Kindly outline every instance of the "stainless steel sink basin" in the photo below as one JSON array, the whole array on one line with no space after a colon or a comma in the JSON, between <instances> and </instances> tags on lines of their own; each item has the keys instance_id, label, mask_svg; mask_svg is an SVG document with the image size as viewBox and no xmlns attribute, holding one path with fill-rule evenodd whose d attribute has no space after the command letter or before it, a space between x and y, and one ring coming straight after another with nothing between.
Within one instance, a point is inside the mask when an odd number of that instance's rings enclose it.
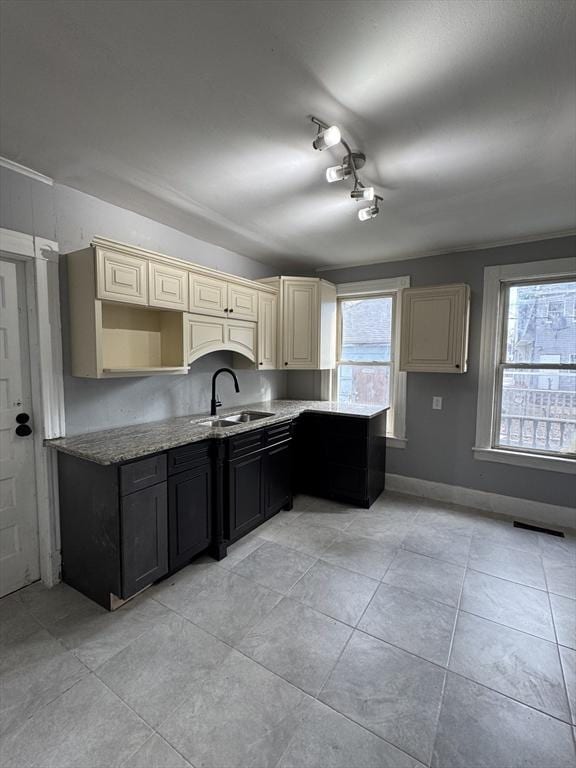
<instances>
[{"instance_id":1,"label":"stainless steel sink basin","mask_svg":"<svg viewBox=\"0 0 576 768\"><path fill-rule=\"evenodd\" d=\"M234 426L238 424L250 422L276 415L270 412L244 411L239 413L225 416L227 417L210 419L202 422L198 422L199 425L204 426L219 427Z\"/></svg>"}]
</instances>

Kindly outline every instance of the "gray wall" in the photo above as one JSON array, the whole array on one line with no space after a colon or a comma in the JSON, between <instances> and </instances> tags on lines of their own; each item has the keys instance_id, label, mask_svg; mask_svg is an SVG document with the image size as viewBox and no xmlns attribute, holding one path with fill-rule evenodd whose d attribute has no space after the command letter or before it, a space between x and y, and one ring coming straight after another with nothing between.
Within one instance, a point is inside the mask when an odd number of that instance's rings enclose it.
<instances>
[{"instance_id":1,"label":"gray wall","mask_svg":"<svg viewBox=\"0 0 576 768\"><path fill-rule=\"evenodd\" d=\"M461 282L469 283L472 292L469 361L468 372L464 375L408 373L407 378L407 432L408 444L405 449L390 449L388 453L388 471L392 473L554 504L574 506L576 501L575 476L475 460L472 455L475 433L484 266L576 256L576 238L568 237L538 242L396 262L322 272L322 277L337 283L410 275L412 287ZM289 396L318 397L317 380L292 375L289 387ZM444 410L432 411L432 396L442 396Z\"/></svg>"},{"instance_id":2,"label":"gray wall","mask_svg":"<svg viewBox=\"0 0 576 768\"><path fill-rule=\"evenodd\" d=\"M58 185L50 186L0 167L0 226L58 241L62 254L86 247L95 235L105 236L250 278L275 275L278 271L259 262L196 239L164 225L66 187ZM209 354L193 364L188 375L127 378L111 380L87 380L70 377L69 335L66 263L61 259L61 299L63 334L64 381L67 435L165 418L170 416L207 412L209 408L211 372L222 365L233 366L232 353ZM231 381L223 378L218 388L225 404L232 406L285 396L287 373L238 370L241 393L234 393Z\"/></svg>"}]
</instances>

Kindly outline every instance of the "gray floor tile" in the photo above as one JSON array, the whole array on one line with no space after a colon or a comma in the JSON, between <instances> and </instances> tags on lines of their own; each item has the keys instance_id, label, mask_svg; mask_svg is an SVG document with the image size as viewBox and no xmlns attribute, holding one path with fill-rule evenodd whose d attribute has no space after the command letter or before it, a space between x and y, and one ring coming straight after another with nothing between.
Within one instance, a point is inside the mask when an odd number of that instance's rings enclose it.
<instances>
[{"instance_id":1,"label":"gray floor tile","mask_svg":"<svg viewBox=\"0 0 576 768\"><path fill-rule=\"evenodd\" d=\"M549 560L563 562L569 565L576 565L576 536L570 534L563 537L558 537L545 534L539 534L542 556Z\"/></svg>"},{"instance_id":2,"label":"gray floor tile","mask_svg":"<svg viewBox=\"0 0 576 768\"><path fill-rule=\"evenodd\" d=\"M191 764L187 761L164 740L155 733L127 762L123 763L122 768L191 768Z\"/></svg>"},{"instance_id":3,"label":"gray floor tile","mask_svg":"<svg viewBox=\"0 0 576 768\"><path fill-rule=\"evenodd\" d=\"M568 725L513 700L449 672L432 762L433 768L545 768L573 768L576 755L570 729Z\"/></svg>"},{"instance_id":4,"label":"gray floor tile","mask_svg":"<svg viewBox=\"0 0 576 768\"><path fill-rule=\"evenodd\" d=\"M544 567L548 589L552 593L571 598L576 600L576 567L566 562L555 561L544 558Z\"/></svg>"},{"instance_id":5,"label":"gray floor tile","mask_svg":"<svg viewBox=\"0 0 576 768\"><path fill-rule=\"evenodd\" d=\"M363 728L318 702L314 702L306 713L305 721L298 730L278 765L278 768L419 768L420 764L412 758Z\"/></svg>"},{"instance_id":6,"label":"gray floor tile","mask_svg":"<svg viewBox=\"0 0 576 768\"><path fill-rule=\"evenodd\" d=\"M256 550L265 543L266 539L254 534L243 537L242 539L228 547L227 556L219 562L220 566L227 569L232 569L243 559Z\"/></svg>"},{"instance_id":7,"label":"gray floor tile","mask_svg":"<svg viewBox=\"0 0 576 768\"><path fill-rule=\"evenodd\" d=\"M42 623L52 623L88 606L94 606L93 602L79 592L62 582L51 588L47 588L41 582L37 582L16 593L18 598L25 607L29 609L33 616Z\"/></svg>"},{"instance_id":8,"label":"gray floor tile","mask_svg":"<svg viewBox=\"0 0 576 768\"><path fill-rule=\"evenodd\" d=\"M298 580L316 562L316 558L299 551L287 548L270 541L265 541L265 543L234 566L233 571L262 585L284 594L289 591Z\"/></svg>"},{"instance_id":9,"label":"gray floor tile","mask_svg":"<svg viewBox=\"0 0 576 768\"><path fill-rule=\"evenodd\" d=\"M303 522L299 519L292 524L264 532L263 537L284 546L298 550L310 555L318 557L324 553L337 537L338 531L327 526Z\"/></svg>"},{"instance_id":10,"label":"gray floor tile","mask_svg":"<svg viewBox=\"0 0 576 768\"><path fill-rule=\"evenodd\" d=\"M364 537L391 546L399 546L407 535L411 528L412 522L412 514L408 518L404 515L400 516L393 515L387 516L383 510L377 517L374 513L366 514L360 514L348 527L346 531L351 534Z\"/></svg>"},{"instance_id":11,"label":"gray floor tile","mask_svg":"<svg viewBox=\"0 0 576 768\"><path fill-rule=\"evenodd\" d=\"M356 631L319 696L320 700L427 765L431 753L440 705L445 672L437 666L374 638Z\"/></svg>"},{"instance_id":12,"label":"gray floor tile","mask_svg":"<svg viewBox=\"0 0 576 768\"><path fill-rule=\"evenodd\" d=\"M316 695L336 662L352 632L352 628L285 597L264 620L250 631L238 645L238 649L259 663L310 694Z\"/></svg>"},{"instance_id":13,"label":"gray floor tile","mask_svg":"<svg viewBox=\"0 0 576 768\"><path fill-rule=\"evenodd\" d=\"M565 647L559 648L570 707L572 720L572 724L576 724L576 651Z\"/></svg>"},{"instance_id":14,"label":"gray floor tile","mask_svg":"<svg viewBox=\"0 0 576 768\"><path fill-rule=\"evenodd\" d=\"M38 631L42 626L33 616L29 610L23 605L21 601L12 596L8 596L0 599L0 646L22 639Z\"/></svg>"},{"instance_id":15,"label":"gray floor tile","mask_svg":"<svg viewBox=\"0 0 576 768\"><path fill-rule=\"evenodd\" d=\"M576 650L576 601L566 597L550 594L550 598L557 637L559 644L569 647Z\"/></svg>"},{"instance_id":16,"label":"gray floor tile","mask_svg":"<svg viewBox=\"0 0 576 768\"><path fill-rule=\"evenodd\" d=\"M320 558L324 561L378 580L382 578L392 561L397 550L395 546L388 545L360 536L355 535L344 531Z\"/></svg>"},{"instance_id":17,"label":"gray floor tile","mask_svg":"<svg viewBox=\"0 0 576 768\"><path fill-rule=\"evenodd\" d=\"M194 597L208 587L215 587L225 582L229 572L218 565L208 564L191 564L171 577L151 587L146 593L167 607L180 613L184 613L187 605Z\"/></svg>"},{"instance_id":18,"label":"gray floor tile","mask_svg":"<svg viewBox=\"0 0 576 768\"><path fill-rule=\"evenodd\" d=\"M459 510L445 506L422 508L416 517L415 522L418 525L424 524L429 530L441 531L447 534L470 536L474 533L477 517L466 511Z\"/></svg>"},{"instance_id":19,"label":"gray floor tile","mask_svg":"<svg viewBox=\"0 0 576 768\"><path fill-rule=\"evenodd\" d=\"M456 534L440 529L430 529L427 525L420 523L409 532L402 543L402 548L418 553L463 566L467 563L471 540L469 536Z\"/></svg>"},{"instance_id":20,"label":"gray floor tile","mask_svg":"<svg viewBox=\"0 0 576 768\"><path fill-rule=\"evenodd\" d=\"M458 618L452 651L449 664L450 669L514 699L559 718L568 721L569 715L557 646L544 640L466 613L461 612Z\"/></svg>"},{"instance_id":21,"label":"gray floor tile","mask_svg":"<svg viewBox=\"0 0 576 768\"><path fill-rule=\"evenodd\" d=\"M281 599L281 595L265 588L233 572L225 571L223 580L208 586L193 595L177 609L179 613L210 633L230 644L236 643L255 625L264 618Z\"/></svg>"},{"instance_id":22,"label":"gray floor tile","mask_svg":"<svg viewBox=\"0 0 576 768\"><path fill-rule=\"evenodd\" d=\"M537 636L553 642L556 640L548 596L545 592L479 572L469 570L465 578L460 607L463 610L505 625Z\"/></svg>"},{"instance_id":23,"label":"gray floor tile","mask_svg":"<svg viewBox=\"0 0 576 768\"><path fill-rule=\"evenodd\" d=\"M0 732L4 733L19 726L37 710L56 698L80 680L88 675L88 669L70 652L44 630L40 630L34 634L4 646L2 650L2 671L0 675Z\"/></svg>"},{"instance_id":24,"label":"gray floor tile","mask_svg":"<svg viewBox=\"0 0 576 768\"><path fill-rule=\"evenodd\" d=\"M297 582L288 595L329 616L352 626L356 625L378 586L378 582L360 574L319 561Z\"/></svg>"},{"instance_id":25,"label":"gray floor tile","mask_svg":"<svg viewBox=\"0 0 576 768\"><path fill-rule=\"evenodd\" d=\"M460 594L465 569L457 565L400 549L384 577L383 582L406 589L423 597L439 601L452 606L457 606Z\"/></svg>"},{"instance_id":26,"label":"gray floor tile","mask_svg":"<svg viewBox=\"0 0 576 768\"><path fill-rule=\"evenodd\" d=\"M456 618L456 609L440 603L426 599L402 589L385 584L381 584L359 624L358 628L376 637L442 666L447 666L451 641Z\"/></svg>"},{"instance_id":27,"label":"gray floor tile","mask_svg":"<svg viewBox=\"0 0 576 768\"><path fill-rule=\"evenodd\" d=\"M299 723L304 709L312 700L299 690L254 662L233 651L227 658L160 727L159 732L194 765L210 768L271 768L276 765L289 743Z\"/></svg>"},{"instance_id":28,"label":"gray floor tile","mask_svg":"<svg viewBox=\"0 0 576 768\"><path fill-rule=\"evenodd\" d=\"M472 542L468 567L492 575L537 588L545 590L546 586L542 564L540 556L503 546L491 541L485 540L475 537Z\"/></svg>"},{"instance_id":29,"label":"gray floor tile","mask_svg":"<svg viewBox=\"0 0 576 768\"><path fill-rule=\"evenodd\" d=\"M314 497L303 494L298 494L293 497L293 511L296 512L301 511L310 507L317 499L317 497Z\"/></svg>"},{"instance_id":30,"label":"gray floor tile","mask_svg":"<svg viewBox=\"0 0 576 768\"><path fill-rule=\"evenodd\" d=\"M23 727L9 736L1 747L0 751L9 754L14 762L14 767L30 766L34 768L96 768L121 766L148 738L152 733L149 727L97 679L92 675L75 685L49 705L44 707L24 723Z\"/></svg>"},{"instance_id":31,"label":"gray floor tile","mask_svg":"<svg viewBox=\"0 0 576 768\"><path fill-rule=\"evenodd\" d=\"M208 674L224 660L231 650L228 646L209 635L177 614L171 613L168 617L161 619L158 625L135 641L98 670L98 676L125 702L154 728L163 721L179 704L183 702Z\"/></svg>"},{"instance_id":32,"label":"gray floor tile","mask_svg":"<svg viewBox=\"0 0 576 768\"><path fill-rule=\"evenodd\" d=\"M114 612L108 612L95 605L75 612L55 622L47 625L49 631L77 656L85 665L94 670L124 648L131 642L168 615L169 611L166 607L145 595L128 603Z\"/></svg>"},{"instance_id":33,"label":"gray floor tile","mask_svg":"<svg viewBox=\"0 0 576 768\"><path fill-rule=\"evenodd\" d=\"M476 527L475 538L484 541L493 541L499 545L508 547L536 555L540 555L541 551L540 538L538 533L514 527L512 521L504 520L492 520L490 525L484 524Z\"/></svg>"}]
</instances>

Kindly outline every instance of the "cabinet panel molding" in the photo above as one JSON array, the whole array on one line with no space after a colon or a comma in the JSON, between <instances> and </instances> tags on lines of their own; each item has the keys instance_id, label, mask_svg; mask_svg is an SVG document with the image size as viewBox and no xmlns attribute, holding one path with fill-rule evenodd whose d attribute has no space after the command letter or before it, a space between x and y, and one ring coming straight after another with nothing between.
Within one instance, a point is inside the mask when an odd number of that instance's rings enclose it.
<instances>
[{"instance_id":1,"label":"cabinet panel molding","mask_svg":"<svg viewBox=\"0 0 576 768\"><path fill-rule=\"evenodd\" d=\"M146 305L148 301L148 264L145 259L138 257L98 248L96 252L96 280L97 298Z\"/></svg>"},{"instance_id":2,"label":"cabinet panel molding","mask_svg":"<svg viewBox=\"0 0 576 768\"><path fill-rule=\"evenodd\" d=\"M258 368L261 370L271 370L277 368L277 345L278 323L278 300L277 296L273 294L259 293L258 302Z\"/></svg>"},{"instance_id":3,"label":"cabinet panel molding","mask_svg":"<svg viewBox=\"0 0 576 768\"><path fill-rule=\"evenodd\" d=\"M188 272L160 262L149 262L150 299L149 304L153 306L184 311L188 310Z\"/></svg>"},{"instance_id":4,"label":"cabinet panel molding","mask_svg":"<svg viewBox=\"0 0 576 768\"><path fill-rule=\"evenodd\" d=\"M455 284L420 288L407 288L402 291L402 315L400 357L400 370L412 372L438 372L465 373L467 368L467 357L469 322L470 290L467 284Z\"/></svg>"},{"instance_id":5,"label":"cabinet panel molding","mask_svg":"<svg viewBox=\"0 0 576 768\"><path fill-rule=\"evenodd\" d=\"M226 314L225 310L228 308L228 285L226 281L204 276L191 272L189 276L190 286L190 298L189 305L190 311L194 313L205 314L224 317Z\"/></svg>"},{"instance_id":6,"label":"cabinet panel molding","mask_svg":"<svg viewBox=\"0 0 576 768\"><path fill-rule=\"evenodd\" d=\"M188 314L186 322L187 330L187 362L190 363L202 356L216 351L227 350L239 353L253 362L256 360L256 323L241 321L232 321L225 318L210 317L203 315Z\"/></svg>"},{"instance_id":7,"label":"cabinet panel molding","mask_svg":"<svg viewBox=\"0 0 576 768\"><path fill-rule=\"evenodd\" d=\"M238 285L229 282L228 287L228 301L227 305L228 313L233 313L235 319L241 319L255 322L258 318L258 291Z\"/></svg>"}]
</instances>

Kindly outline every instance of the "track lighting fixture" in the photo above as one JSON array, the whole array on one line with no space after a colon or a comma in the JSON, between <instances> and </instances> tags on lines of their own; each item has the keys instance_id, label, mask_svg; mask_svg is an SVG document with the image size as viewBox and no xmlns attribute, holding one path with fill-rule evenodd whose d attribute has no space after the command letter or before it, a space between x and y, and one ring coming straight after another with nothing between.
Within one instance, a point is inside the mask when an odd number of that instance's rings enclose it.
<instances>
[{"instance_id":1,"label":"track lighting fixture","mask_svg":"<svg viewBox=\"0 0 576 768\"><path fill-rule=\"evenodd\" d=\"M365 186L359 178L357 171L363 167L366 159L363 153L356 151L352 151L347 142L342 138L340 130L336 125L330 126L312 115L310 120L317 126L318 131L313 143L314 149L323 150L341 143L347 152L341 164L329 167L326 171L326 179L328 183L340 181L353 176L354 187L351 193L352 199L359 201L373 201L373 205L359 210L358 215L360 221L365 221L377 216L379 211L378 202L383 199L377 195L373 186Z\"/></svg>"},{"instance_id":2,"label":"track lighting fixture","mask_svg":"<svg viewBox=\"0 0 576 768\"><path fill-rule=\"evenodd\" d=\"M354 188L351 193L352 199L359 200L367 200L369 201L374 199L375 193L374 187L364 187L360 186Z\"/></svg>"},{"instance_id":3,"label":"track lighting fixture","mask_svg":"<svg viewBox=\"0 0 576 768\"><path fill-rule=\"evenodd\" d=\"M347 166L343 165L339 165L330 167L326 171L326 178L327 182L331 183L343 180L351 175L352 171Z\"/></svg>"},{"instance_id":4,"label":"track lighting fixture","mask_svg":"<svg viewBox=\"0 0 576 768\"><path fill-rule=\"evenodd\" d=\"M336 145L341 142L341 136L340 129L336 126L331 126L319 130L315 139L313 142L313 147L317 150L321 151Z\"/></svg>"}]
</instances>

